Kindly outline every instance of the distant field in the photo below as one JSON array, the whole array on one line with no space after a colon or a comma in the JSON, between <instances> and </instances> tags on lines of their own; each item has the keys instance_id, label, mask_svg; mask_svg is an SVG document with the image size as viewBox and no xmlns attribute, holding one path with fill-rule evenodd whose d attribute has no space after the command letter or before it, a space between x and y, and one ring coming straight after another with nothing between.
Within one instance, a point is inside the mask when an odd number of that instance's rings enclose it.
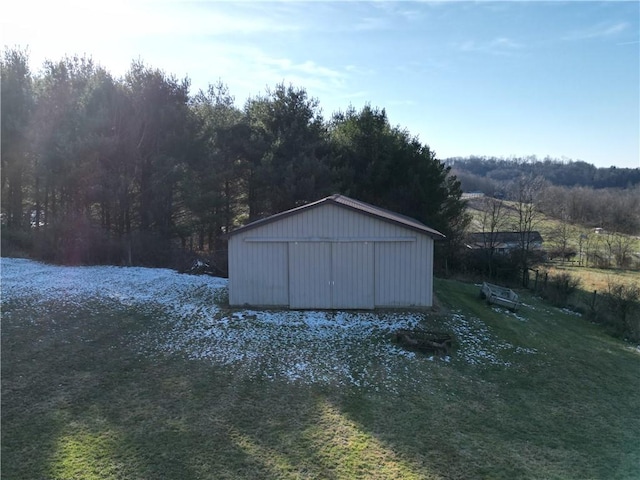
<instances>
[{"instance_id":1,"label":"distant field","mask_svg":"<svg viewBox=\"0 0 640 480\"><path fill-rule=\"evenodd\" d=\"M563 224L560 220L538 213L533 229L539 231L543 239L543 249L550 251L557 247L557 240L563 228L567 228L565 235L568 240L568 247L572 249L579 255L580 249L580 235L589 235L590 248L592 252L598 250L605 252L605 235L594 234L593 229L585 226L569 224ZM623 281L637 281L640 273L640 236L623 235L629 242L629 251L634 268L624 273L619 270L599 270L595 268L589 268L582 271L575 267L579 266L580 256L576 256L573 262L556 262L550 265L550 269L570 269L572 273L583 279L583 286L593 285L600 291L603 285L607 284L608 278L618 277ZM475 232L482 232L482 222L483 208L482 199L474 199L469 202L467 210L472 216L470 231ZM505 201L503 213L506 225L505 230L517 231L517 220L514 202ZM582 253L587 249L587 242L583 238ZM583 263L587 260L582 258Z\"/></svg>"},{"instance_id":2,"label":"distant field","mask_svg":"<svg viewBox=\"0 0 640 480\"><path fill-rule=\"evenodd\" d=\"M554 237L561 224L559 220L547 216L543 214L537 214L538 216L534 229L540 232L543 238L547 240ZM482 217L483 209L482 199L472 199L468 205L468 210L472 217L471 231L482 231ZM502 212L506 219L507 226L506 230L515 230L515 226L517 221L517 213L514 202L504 201L504 206ZM577 242L580 234L589 231L589 228L573 225L568 225L570 233L569 236Z\"/></svg>"},{"instance_id":3,"label":"distant field","mask_svg":"<svg viewBox=\"0 0 640 480\"><path fill-rule=\"evenodd\" d=\"M105 267L57 268L23 260L2 259L2 477L10 479L253 479L258 478L465 479L469 478L520 479L635 479L640 477L640 416L640 350L604 334L601 329L570 312L550 307L523 293L525 305L516 313L489 307L479 299L476 285L436 280L437 310L426 312L307 312L228 310L218 303L226 283L221 279L181 275L167 270ZM389 340L393 328L417 326L453 332L457 338L456 352L443 360L403 350Z\"/></svg>"},{"instance_id":4,"label":"distant field","mask_svg":"<svg viewBox=\"0 0 640 480\"><path fill-rule=\"evenodd\" d=\"M611 284L616 284L618 283L628 285L634 284L640 286L640 271L589 268L566 264L555 264L547 267L550 274L556 274L560 272L565 272L580 279L580 283L579 288L587 292L591 292L595 291L602 292L606 292Z\"/></svg>"}]
</instances>

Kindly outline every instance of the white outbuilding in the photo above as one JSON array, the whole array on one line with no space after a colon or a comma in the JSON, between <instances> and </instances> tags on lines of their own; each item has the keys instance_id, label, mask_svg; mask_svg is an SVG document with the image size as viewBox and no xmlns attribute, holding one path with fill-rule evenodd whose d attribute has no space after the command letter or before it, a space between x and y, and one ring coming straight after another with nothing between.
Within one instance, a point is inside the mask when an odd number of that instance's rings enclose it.
<instances>
[{"instance_id":1,"label":"white outbuilding","mask_svg":"<svg viewBox=\"0 0 640 480\"><path fill-rule=\"evenodd\" d=\"M431 307L433 299L433 251L434 239L444 238L443 234L411 218L340 195L333 195L315 202L253 222L230 233L228 247L229 279L229 301L231 306L284 307L294 309L359 309L419 307Z\"/></svg>"}]
</instances>

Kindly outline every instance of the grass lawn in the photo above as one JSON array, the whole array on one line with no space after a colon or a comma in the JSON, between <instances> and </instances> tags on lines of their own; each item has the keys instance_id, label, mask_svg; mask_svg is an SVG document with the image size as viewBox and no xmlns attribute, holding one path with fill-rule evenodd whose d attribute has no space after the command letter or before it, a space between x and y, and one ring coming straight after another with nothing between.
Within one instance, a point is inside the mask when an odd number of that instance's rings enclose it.
<instances>
[{"instance_id":1,"label":"grass lawn","mask_svg":"<svg viewBox=\"0 0 640 480\"><path fill-rule=\"evenodd\" d=\"M437 309L426 314L395 313L420 320L425 327L454 330L459 342L456 353L446 360L397 353L384 333L364 337L343 325L339 327L359 340L307 333L313 328L292 313L281 313L278 321L253 313L210 309L212 297L200 286L193 298L197 305L174 321L176 310L154 301L159 283L149 285L149 298L142 303L115 294L60 297L38 294L45 287L35 286L15 295L3 261L2 324L2 477L9 479L250 479L262 478L323 479L361 478L432 479L640 479L640 350L608 336L579 316L546 305L523 293L525 305L517 314L491 308L478 299L478 286L445 280L436 281ZM279 374L274 365L287 362L295 350L317 348L305 362L323 364L332 374L310 376L313 365L300 366L300 356L291 361L298 366L293 375ZM247 355L225 363L219 353L226 343L237 343ZM260 330L264 357L251 356L259 339L244 334ZM393 318L388 312L362 315L379 316L361 328ZM200 322L207 325L208 336L196 336ZM305 338L305 343L287 345L283 339ZM63 277L68 270L58 267L53 276ZM356 321L356 314L334 321Z\"/></svg>"},{"instance_id":2,"label":"grass lawn","mask_svg":"<svg viewBox=\"0 0 640 480\"><path fill-rule=\"evenodd\" d=\"M567 273L574 277L580 279L580 288L589 293L596 291L602 293L607 292L610 284L636 285L640 287L640 271L613 269L603 269L582 267L573 265L569 263L557 263L546 268L550 274Z\"/></svg>"}]
</instances>

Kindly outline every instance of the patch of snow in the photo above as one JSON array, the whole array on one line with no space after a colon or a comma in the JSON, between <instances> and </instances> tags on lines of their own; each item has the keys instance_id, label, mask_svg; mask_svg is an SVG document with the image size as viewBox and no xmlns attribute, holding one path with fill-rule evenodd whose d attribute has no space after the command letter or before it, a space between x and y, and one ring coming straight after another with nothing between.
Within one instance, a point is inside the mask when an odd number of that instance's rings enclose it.
<instances>
[{"instance_id":1,"label":"patch of snow","mask_svg":"<svg viewBox=\"0 0 640 480\"><path fill-rule=\"evenodd\" d=\"M507 342L501 341L492 334L485 323L475 317L467 318L459 312L453 312L447 323L449 328L454 331L459 345L456 355L467 363L474 365L492 365L510 367L512 363L504 359L505 353L538 353L533 349L525 349L521 347L517 347Z\"/></svg>"},{"instance_id":2,"label":"patch of snow","mask_svg":"<svg viewBox=\"0 0 640 480\"><path fill-rule=\"evenodd\" d=\"M214 301L215 292L227 287L227 280L204 275L200 276L182 274L166 269L103 266L77 267L52 266L28 260L2 258L2 313L11 315L11 310L27 304L36 322L46 318L52 302L67 308L71 317L94 302L100 304L100 312L116 311L120 308L133 309L156 318L153 328L139 338L140 352L149 355L179 354L194 360L232 367L251 377L283 380L308 384L350 385L395 391L399 385L417 385L428 381L429 368L415 368L415 363L432 364L434 358L403 349L390 341L391 334L398 329L416 328L425 318L423 313L246 310L222 311ZM533 349L517 348L494 337L484 323L476 318L467 318L455 311L446 322L445 328L454 332L459 346L453 358L445 357L444 362L463 362L475 365L512 365L503 358L503 352L536 353Z\"/></svg>"},{"instance_id":3,"label":"patch of snow","mask_svg":"<svg viewBox=\"0 0 640 480\"><path fill-rule=\"evenodd\" d=\"M530 354L535 354L539 352L536 349L532 348L526 348L518 346L518 347L515 348L515 353Z\"/></svg>"},{"instance_id":4,"label":"patch of snow","mask_svg":"<svg viewBox=\"0 0 640 480\"><path fill-rule=\"evenodd\" d=\"M1 258L2 286L2 300L27 300L45 307L47 303L54 302L72 306L80 306L88 300L109 300L124 306L139 306L160 308L178 316L188 316L197 309L214 307L212 299L210 304L202 304L202 298L211 299L215 289L226 287L227 283L225 279L211 277L180 274L172 270L135 267L96 266L78 267L63 267L44 264L25 259Z\"/></svg>"},{"instance_id":5,"label":"patch of snow","mask_svg":"<svg viewBox=\"0 0 640 480\"><path fill-rule=\"evenodd\" d=\"M392 385L388 380L402 372L410 361L421 360L413 353L400 348L389 341L391 333L400 328L414 328L422 317L418 314L404 316L390 314L312 311L268 311L242 310L220 318L202 316L185 320L170 320L170 330L155 340L154 350L169 353L184 353L190 358L210 361L219 365L235 365L254 375L305 383L353 384L359 386Z\"/></svg>"},{"instance_id":6,"label":"patch of snow","mask_svg":"<svg viewBox=\"0 0 640 480\"><path fill-rule=\"evenodd\" d=\"M582 317L582 314L578 312L576 312L568 308L562 308L561 311L562 312L566 314L575 316Z\"/></svg>"},{"instance_id":7,"label":"patch of snow","mask_svg":"<svg viewBox=\"0 0 640 480\"><path fill-rule=\"evenodd\" d=\"M501 308L493 305L492 309L493 311L513 317L520 321L525 322L528 320L528 319L511 310L505 308Z\"/></svg>"}]
</instances>

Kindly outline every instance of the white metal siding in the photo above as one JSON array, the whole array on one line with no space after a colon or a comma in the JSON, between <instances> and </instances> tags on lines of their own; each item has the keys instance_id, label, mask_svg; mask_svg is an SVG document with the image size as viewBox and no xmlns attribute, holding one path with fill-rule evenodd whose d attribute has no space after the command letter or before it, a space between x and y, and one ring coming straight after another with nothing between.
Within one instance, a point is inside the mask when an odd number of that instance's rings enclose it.
<instances>
[{"instance_id":1,"label":"white metal siding","mask_svg":"<svg viewBox=\"0 0 640 480\"><path fill-rule=\"evenodd\" d=\"M374 290L374 244L369 242L332 243L332 308L339 309L351 308L356 309L373 309L375 305Z\"/></svg>"},{"instance_id":2,"label":"white metal siding","mask_svg":"<svg viewBox=\"0 0 640 480\"><path fill-rule=\"evenodd\" d=\"M328 204L307 210L298 213L250 230L238 234L237 236L247 238L281 238L292 239L296 238L305 239L328 240L333 239L393 237L406 237L415 238L419 233L372 217L368 215L350 210L346 208Z\"/></svg>"},{"instance_id":3,"label":"white metal siding","mask_svg":"<svg viewBox=\"0 0 640 480\"><path fill-rule=\"evenodd\" d=\"M236 237L232 237L229 242L229 301L231 305L282 306L289 306L288 277L288 252L286 243L247 243Z\"/></svg>"},{"instance_id":4,"label":"white metal siding","mask_svg":"<svg viewBox=\"0 0 640 480\"><path fill-rule=\"evenodd\" d=\"M296 308L347 308L430 306L432 301L433 240L427 235L339 206L328 204L300 212L232 236L229 243L229 284L231 305L290 306ZM322 285L326 282L339 282L331 293L327 294Z\"/></svg>"},{"instance_id":5,"label":"white metal siding","mask_svg":"<svg viewBox=\"0 0 640 480\"><path fill-rule=\"evenodd\" d=\"M290 293L289 302L291 308L303 309L308 308L316 308L327 309L332 308L331 295L331 243L321 242L323 243L289 243L289 265Z\"/></svg>"},{"instance_id":6,"label":"white metal siding","mask_svg":"<svg viewBox=\"0 0 640 480\"><path fill-rule=\"evenodd\" d=\"M289 304L291 308L374 309L374 269L373 242L350 242L346 243L332 242L291 242L289 246Z\"/></svg>"},{"instance_id":7,"label":"white metal siding","mask_svg":"<svg viewBox=\"0 0 640 480\"><path fill-rule=\"evenodd\" d=\"M432 255L433 241L428 237L421 237L414 244L408 245L400 243L376 243L375 263L376 267L376 284L375 289L377 307L397 307L404 306L411 307L430 306L432 302Z\"/></svg>"}]
</instances>

